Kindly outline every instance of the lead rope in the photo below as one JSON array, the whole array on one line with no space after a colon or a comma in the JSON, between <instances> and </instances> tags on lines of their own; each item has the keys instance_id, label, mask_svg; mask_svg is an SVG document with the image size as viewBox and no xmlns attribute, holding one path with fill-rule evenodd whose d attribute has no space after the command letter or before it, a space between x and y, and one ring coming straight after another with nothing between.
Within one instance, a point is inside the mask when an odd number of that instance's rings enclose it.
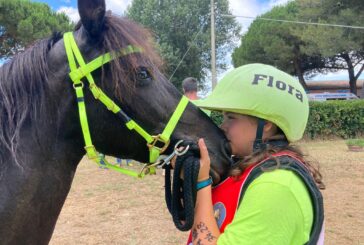
<instances>
[{"instance_id":1,"label":"lead rope","mask_svg":"<svg viewBox=\"0 0 364 245\"><path fill-rule=\"evenodd\" d=\"M175 165L173 177L173 187L171 181L171 169L170 165L167 165L165 170L165 198L168 209L172 216L175 227L181 231L187 231L192 228L194 221L194 210L196 201L197 189L197 182L200 165L199 160L199 150L197 144L192 144L189 151L182 156L178 157ZM183 180L180 178L182 169L184 170Z\"/></svg>"}]
</instances>

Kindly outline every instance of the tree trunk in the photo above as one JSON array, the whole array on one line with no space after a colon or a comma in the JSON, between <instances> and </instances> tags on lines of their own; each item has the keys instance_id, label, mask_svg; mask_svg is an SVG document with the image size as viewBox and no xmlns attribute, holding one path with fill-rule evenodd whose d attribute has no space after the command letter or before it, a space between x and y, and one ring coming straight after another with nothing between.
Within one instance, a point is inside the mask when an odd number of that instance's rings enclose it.
<instances>
[{"instance_id":1,"label":"tree trunk","mask_svg":"<svg viewBox=\"0 0 364 245\"><path fill-rule=\"evenodd\" d=\"M294 66L295 72L298 78L300 83L303 87L307 92L308 88L304 78L304 74L301 67L300 59L297 55L293 60L293 64Z\"/></svg>"},{"instance_id":2,"label":"tree trunk","mask_svg":"<svg viewBox=\"0 0 364 245\"><path fill-rule=\"evenodd\" d=\"M350 92L356 95L357 95L357 85L356 87L357 77L355 75L354 67L348 53L345 53L341 55L346 62L347 63L349 78Z\"/></svg>"},{"instance_id":3,"label":"tree trunk","mask_svg":"<svg viewBox=\"0 0 364 245\"><path fill-rule=\"evenodd\" d=\"M364 70L364 63L356 75L355 78L358 80L360 76Z\"/></svg>"}]
</instances>

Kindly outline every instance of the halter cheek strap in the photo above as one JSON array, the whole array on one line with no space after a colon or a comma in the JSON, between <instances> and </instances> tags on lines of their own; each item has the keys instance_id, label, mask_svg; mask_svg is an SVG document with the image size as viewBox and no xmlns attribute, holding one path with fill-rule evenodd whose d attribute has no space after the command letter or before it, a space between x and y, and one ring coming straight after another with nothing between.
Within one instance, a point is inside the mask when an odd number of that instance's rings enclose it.
<instances>
[{"instance_id":1,"label":"halter cheek strap","mask_svg":"<svg viewBox=\"0 0 364 245\"><path fill-rule=\"evenodd\" d=\"M103 92L95 83L91 73L101 67L105 64L117 58L135 53L140 53L144 52L141 48L130 45L112 54L108 53L102 55L86 64L74 38L73 33L69 32L64 34L64 43L69 64L70 70L69 75L73 83L73 87L75 91L78 104L80 121L85 143L85 148L88 158L93 160L100 165L105 165L109 168L134 177L143 177L144 173L137 173L133 171L121 168L103 161L96 150L92 142L88 123L83 89L85 84L80 80L86 77L89 84L89 88L95 98L105 105L107 109L116 114L124 123L129 130L134 130L146 140L149 151L149 159L150 163L154 163L161 153L165 151L170 142L170 138L188 103L188 99L184 96L182 98L162 133L154 136L148 133L125 113L118 105ZM76 60L79 66L77 68Z\"/></svg>"}]
</instances>

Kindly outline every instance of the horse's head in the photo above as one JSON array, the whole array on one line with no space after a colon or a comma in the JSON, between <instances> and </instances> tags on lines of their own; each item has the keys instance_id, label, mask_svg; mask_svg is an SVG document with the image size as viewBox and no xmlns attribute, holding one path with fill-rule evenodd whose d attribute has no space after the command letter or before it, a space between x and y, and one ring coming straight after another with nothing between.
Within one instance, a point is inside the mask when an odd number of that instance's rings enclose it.
<instances>
[{"instance_id":1,"label":"horse's head","mask_svg":"<svg viewBox=\"0 0 364 245\"><path fill-rule=\"evenodd\" d=\"M93 79L106 95L110 98L131 118L141 126L144 130L152 135L157 135L162 133L180 101L182 96L174 86L165 78L160 70L162 63L160 58L154 49L151 36L147 30L128 20L105 12L105 0L79 0L78 4L81 20L73 34L78 47L86 63L109 52L115 54L131 45L139 48L143 51L125 54L111 61L92 72ZM133 130L129 130L118 116L110 111L99 101L93 98L94 96L89 90L89 86L85 78L83 78L85 96L84 97L92 140L97 149L106 154L124 158L130 158L144 162L149 162L149 151L145 139ZM222 177L226 176L229 165L229 150L225 143L226 139L223 133L206 115L189 102L171 136L171 143L166 152L170 152L174 144L180 139L196 141L200 138L204 138L210 152L212 163L212 174L216 183ZM64 41L59 40L52 48L49 54L49 61L52 72L52 80L62 81L51 86L52 91L62 91L63 96L67 96L65 106L74 108L71 115L64 116L64 123L72 123L71 119L76 120L77 124L73 129L79 139L81 132L78 117L76 97L69 74L70 70L66 53ZM79 140L79 147L83 147L83 141Z\"/></svg>"}]
</instances>

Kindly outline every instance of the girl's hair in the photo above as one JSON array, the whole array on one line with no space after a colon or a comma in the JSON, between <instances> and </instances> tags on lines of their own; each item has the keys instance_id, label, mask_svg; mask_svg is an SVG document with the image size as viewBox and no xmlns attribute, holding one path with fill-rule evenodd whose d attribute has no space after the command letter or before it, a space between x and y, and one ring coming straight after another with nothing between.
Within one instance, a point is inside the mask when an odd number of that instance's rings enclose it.
<instances>
[{"instance_id":1,"label":"girl's hair","mask_svg":"<svg viewBox=\"0 0 364 245\"><path fill-rule=\"evenodd\" d=\"M325 189L325 186L322 180L322 176L319 170L319 164L315 161L311 161L307 159L307 155L303 154L299 147L291 145L281 146L276 146L273 144L267 144L267 147L263 150L255 151L250 155L242 158L238 160L230 170L230 175L234 177L240 176L244 171L248 167L253 164L261 161L265 159L273 159L277 164L275 169L278 169L280 166L280 162L278 157L272 155L283 151L287 151L291 152L294 156L302 161L309 171L319 189ZM279 130L282 134L276 135L268 140L268 142L272 140L285 139L284 133ZM263 169L263 171L268 171L268 170ZM270 167L269 171L272 170Z\"/></svg>"}]
</instances>

